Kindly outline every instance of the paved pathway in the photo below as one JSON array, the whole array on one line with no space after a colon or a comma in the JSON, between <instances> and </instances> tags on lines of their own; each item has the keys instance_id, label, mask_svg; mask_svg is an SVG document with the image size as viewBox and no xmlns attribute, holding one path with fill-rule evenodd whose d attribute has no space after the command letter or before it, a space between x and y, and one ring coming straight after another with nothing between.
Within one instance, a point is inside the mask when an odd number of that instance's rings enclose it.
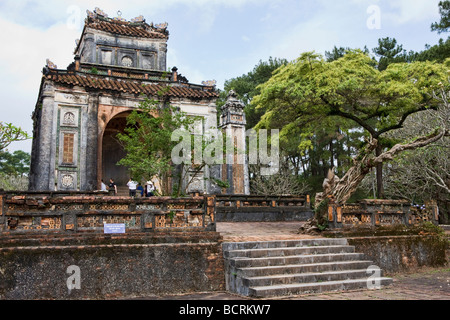
<instances>
[{"instance_id":1,"label":"paved pathway","mask_svg":"<svg viewBox=\"0 0 450 320\"><path fill-rule=\"evenodd\" d=\"M282 240L309 239L318 237L296 233L303 224L305 222L256 222L234 223L229 223L221 222L217 224L217 230L223 237L225 242L261 241Z\"/></svg>"}]
</instances>

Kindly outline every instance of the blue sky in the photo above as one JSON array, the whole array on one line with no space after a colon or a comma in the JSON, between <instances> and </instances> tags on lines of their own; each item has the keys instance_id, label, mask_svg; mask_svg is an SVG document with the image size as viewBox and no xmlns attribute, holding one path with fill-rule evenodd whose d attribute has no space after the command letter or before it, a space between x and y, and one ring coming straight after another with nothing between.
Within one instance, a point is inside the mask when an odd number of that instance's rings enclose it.
<instances>
[{"instance_id":1,"label":"blue sky","mask_svg":"<svg viewBox=\"0 0 450 320\"><path fill-rule=\"evenodd\" d=\"M60 68L65 68L72 62L75 42L80 36L87 8L92 11L98 6L111 17L117 16L119 10L123 18L129 20L142 14L148 22L168 22L170 35L168 46L168 67L177 66L180 72L195 84L205 80L216 80L221 90L225 80L247 73L261 60L267 60L270 56L292 60L296 58L303 52L313 50L322 54L336 46L363 48L366 44L369 49L375 48L380 37L393 37L408 50L421 51L426 44L436 44L441 36L430 31L430 25L439 19L438 0L221 0L112 0L108 1L66 0L35 1L31 0L0 0L0 38L2 45L0 52L0 121L11 122L32 134L31 114L37 99L42 69L48 57ZM20 149L30 153L31 141L11 144L9 151Z\"/></svg>"}]
</instances>

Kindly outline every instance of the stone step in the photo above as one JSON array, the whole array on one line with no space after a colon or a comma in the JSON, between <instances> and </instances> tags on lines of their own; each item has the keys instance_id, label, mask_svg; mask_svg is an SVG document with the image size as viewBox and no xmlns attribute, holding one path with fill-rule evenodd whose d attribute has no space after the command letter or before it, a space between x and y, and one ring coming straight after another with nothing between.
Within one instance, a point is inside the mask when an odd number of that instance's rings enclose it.
<instances>
[{"instance_id":1,"label":"stone step","mask_svg":"<svg viewBox=\"0 0 450 320\"><path fill-rule=\"evenodd\" d=\"M324 238L320 239L289 240L233 243L223 243L223 253L225 260L225 266L227 290L241 295L261 298L293 295L314 292L326 292L339 290L362 289L369 288L367 284L375 281L370 277L374 274L367 269L373 265L372 261L366 260L364 254L355 252L355 247L348 245L347 239L339 238ZM380 286L390 284L392 279L382 277L382 273L377 274Z\"/></svg>"},{"instance_id":2,"label":"stone step","mask_svg":"<svg viewBox=\"0 0 450 320\"><path fill-rule=\"evenodd\" d=\"M242 250L257 249L276 248L297 247L316 247L321 246L344 245L348 245L347 240L343 238L339 239L332 239L324 238L322 239L313 239L291 240L268 241L252 242L229 242L223 243L223 250L226 251Z\"/></svg>"},{"instance_id":3,"label":"stone step","mask_svg":"<svg viewBox=\"0 0 450 320\"><path fill-rule=\"evenodd\" d=\"M356 261L364 259L364 254L360 253L334 253L332 254L320 254L302 255L279 257L248 258L242 258L238 257L236 258L230 259L230 266L237 268L262 267L269 266L292 265L310 264L327 262L348 261Z\"/></svg>"},{"instance_id":4,"label":"stone step","mask_svg":"<svg viewBox=\"0 0 450 320\"><path fill-rule=\"evenodd\" d=\"M363 279L354 279L334 281L330 281L311 283L296 284L276 285L272 286L250 287L248 292L250 297L262 298L286 296L314 293L319 293L337 291L364 289L369 289L368 283L370 286L378 281L381 287L392 283L392 278L383 278Z\"/></svg>"},{"instance_id":5,"label":"stone step","mask_svg":"<svg viewBox=\"0 0 450 320\"><path fill-rule=\"evenodd\" d=\"M320 263L304 264L283 265L277 266L250 267L246 268L239 268L235 270L235 276L244 278L269 276L276 275L290 275L302 273L314 273L334 271L338 271L362 269L366 269L373 264L371 261L363 260L357 260L353 261L325 262Z\"/></svg>"},{"instance_id":6,"label":"stone step","mask_svg":"<svg viewBox=\"0 0 450 320\"><path fill-rule=\"evenodd\" d=\"M302 283L321 282L344 280L353 279L360 279L371 275L367 273L367 269L357 269L355 270L331 271L327 272L309 273L303 273L287 275L276 275L259 277L255 277L243 278L242 281L243 285L249 287L259 287L279 285Z\"/></svg>"},{"instance_id":7,"label":"stone step","mask_svg":"<svg viewBox=\"0 0 450 320\"><path fill-rule=\"evenodd\" d=\"M254 249L235 250L229 251L224 251L224 258L229 259L239 257L255 258L270 257L274 257L289 256L315 254L338 253L351 253L355 252L355 247L346 245L331 245L329 246L319 246L297 247L276 248Z\"/></svg>"}]
</instances>

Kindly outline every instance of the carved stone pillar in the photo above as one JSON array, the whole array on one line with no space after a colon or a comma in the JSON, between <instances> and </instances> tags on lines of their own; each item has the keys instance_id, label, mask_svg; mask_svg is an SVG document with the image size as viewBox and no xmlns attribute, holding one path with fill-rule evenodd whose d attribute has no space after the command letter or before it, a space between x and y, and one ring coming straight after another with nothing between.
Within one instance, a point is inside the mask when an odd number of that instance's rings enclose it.
<instances>
[{"instance_id":1,"label":"carved stone pillar","mask_svg":"<svg viewBox=\"0 0 450 320\"><path fill-rule=\"evenodd\" d=\"M226 136L227 151L226 154L226 162L223 166L222 176L229 182L230 186L227 190L227 193L232 194L250 194L248 164L246 145L246 120L244 110L244 105L241 101L237 99L237 95L232 89L228 95L227 102L222 108L221 124L220 126Z\"/></svg>"}]
</instances>

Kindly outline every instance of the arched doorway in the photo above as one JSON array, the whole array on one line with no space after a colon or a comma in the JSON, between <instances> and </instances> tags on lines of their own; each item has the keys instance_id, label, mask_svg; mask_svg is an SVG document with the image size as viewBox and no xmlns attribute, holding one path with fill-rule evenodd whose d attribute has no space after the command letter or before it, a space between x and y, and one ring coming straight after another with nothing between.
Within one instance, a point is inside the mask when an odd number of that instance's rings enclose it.
<instances>
[{"instance_id":1,"label":"arched doorway","mask_svg":"<svg viewBox=\"0 0 450 320\"><path fill-rule=\"evenodd\" d=\"M127 123L127 116L131 113L127 112L124 112L117 115L108 122L103 135L102 144L102 174L105 183L108 183L110 178L113 178L118 187L125 186L129 179L130 178L128 169L125 167L117 164L126 154L124 149L117 137L117 134L124 133Z\"/></svg>"}]
</instances>

